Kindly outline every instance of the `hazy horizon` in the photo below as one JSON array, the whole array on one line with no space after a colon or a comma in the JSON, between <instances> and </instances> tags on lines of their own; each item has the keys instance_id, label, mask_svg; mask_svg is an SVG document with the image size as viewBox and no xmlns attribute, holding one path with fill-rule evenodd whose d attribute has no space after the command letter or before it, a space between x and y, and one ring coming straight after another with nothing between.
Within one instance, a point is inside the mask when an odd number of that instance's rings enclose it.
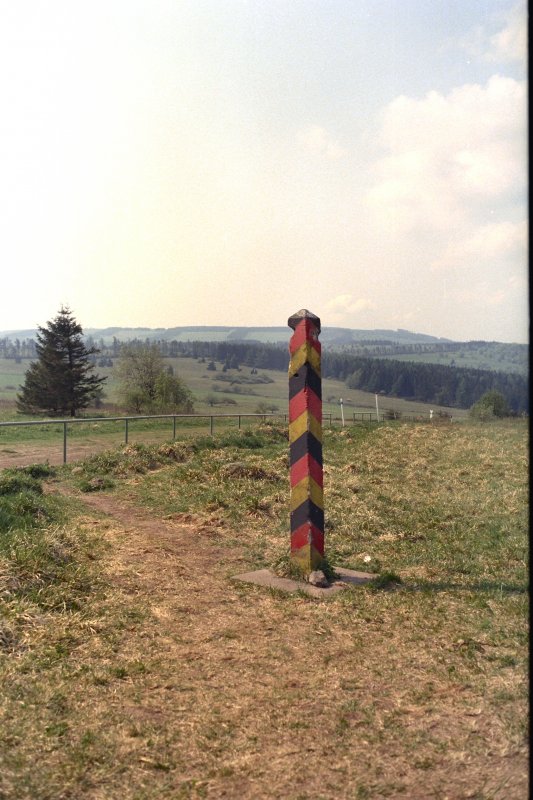
<instances>
[{"instance_id":1,"label":"hazy horizon","mask_svg":"<svg viewBox=\"0 0 533 800\"><path fill-rule=\"evenodd\" d=\"M104 332L109 330L130 331L165 331L177 329L218 329L237 330L241 328L245 330L268 330L285 329L283 325L263 326L250 326L228 325L221 324L217 325L196 325L192 324L184 326L119 326L115 325L97 326L82 326L84 335L92 335L96 332ZM349 326L327 325L322 325L322 331L327 329L372 332L390 332L394 333L403 332L415 336L428 337L456 342L469 341L477 340L461 340L448 337L440 337L428 331L421 331L410 328L387 328L383 327L371 328L353 328ZM24 328L0 330L0 337L11 337L18 334L27 334L37 330L37 326L30 328ZM483 341L505 344L519 344L528 345L530 342L514 342L490 339ZM287 325L286 331L288 340L292 332Z\"/></svg>"},{"instance_id":2,"label":"hazy horizon","mask_svg":"<svg viewBox=\"0 0 533 800\"><path fill-rule=\"evenodd\" d=\"M527 68L527 10L525 2L431 0L295 0L273 3L268 0L97 0L90 4L70 0L9 2L2 0L0 51L4 122L0 135L3 153L0 330L30 330L54 317L62 303L69 306L84 328L215 326L280 327L294 311L305 306L321 317L323 327L406 330L459 341L476 340L528 343Z\"/></svg>"}]
</instances>

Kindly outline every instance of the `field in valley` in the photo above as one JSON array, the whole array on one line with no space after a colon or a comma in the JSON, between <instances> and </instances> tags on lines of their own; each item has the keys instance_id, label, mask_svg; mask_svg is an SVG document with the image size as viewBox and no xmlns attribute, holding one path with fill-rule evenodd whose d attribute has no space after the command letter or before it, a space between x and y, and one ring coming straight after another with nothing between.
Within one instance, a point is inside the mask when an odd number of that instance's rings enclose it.
<instances>
[{"instance_id":1,"label":"field in valley","mask_svg":"<svg viewBox=\"0 0 533 800\"><path fill-rule=\"evenodd\" d=\"M240 373L233 369L226 374L235 380L235 384L216 379L223 374L219 363L216 372L207 371L207 364L188 358L164 359L193 391L195 414L221 416L214 424L214 431L236 429L239 423L237 419L226 419L221 415L254 414L266 406L283 417L288 411L288 378L285 372L273 370L259 370L259 377L269 379L268 383L246 384L237 381L251 377L249 368L243 367ZM57 423L30 427L0 427L0 467L22 465L36 460L59 464L63 457L63 427ZM68 459L80 458L107 447L118 445L126 439L124 422L108 423L76 423L68 428ZM345 421L353 420L353 414L376 414L375 394L348 389L342 381L323 379L323 400L324 424L329 425L329 414L337 426L341 424L340 398L342 398ZM22 421L36 419L18 414L14 405L17 388L23 381L28 361L16 364L13 359L0 359L0 421ZM441 410L452 414L455 420L466 420L468 412L463 409L446 409L439 406L380 396L378 400L380 414L387 410L428 420L430 407L437 413ZM140 421L129 424L128 441L150 443L165 441L173 432L172 420L161 421ZM99 368L100 373L108 376L104 409L88 409L85 415L91 417L121 415L127 413L117 405L117 385L112 368ZM190 421L178 420L177 436L187 436L210 431L211 423L207 418ZM258 422L242 418L241 425L245 427Z\"/></svg>"},{"instance_id":2,"label":"field in valley","mask_svg":"<svg viewBox=\"0 0 533 800\"><path fill-rule=\"evenodd\" d=\"M281 412L286 412L288 400L288 381L286 373L278 370L259 370L259 375L271 379L272 383L238 384L240 378L250 378L250 368L242 367L240 372L231 369L227 374L235 379L234 385L221 381L222 365L217 363L217 372L207 371L207 364L191 358L165 358L165 365L172 366L175 372L192 390L195 400L195 412L200 413L236 413L240 411L253 413L261 402L276 404ZM324 413L340 416L339 399L343 399L347 416L356 411L375 411L375 396L371 393L348 389L343 381L323 379ZM16 365L13 359L0 359L0 408L4 408L3 417L16 418L14 407L17 389L24 380L24 374L30 364L27 359ZM379 397L380 410L391 409L411 415L423 414L428 416L430 405L423 403L413 402L391 397ZM113 408L118 401L116 381L113 368L103 367L97 369L98 373L107 377L105 403ZM453 409L451 413L459 419L467 414L464 409ZM208 401L208 395L214 396L217 403L214 407ZM439 410L439 406L433 405L434 410Z\"/></svg>"},{"instance_id":3,"label":"field in valley","mask_svg":"<svg viewBox=\"0 0 533 800\"><path fill-rule=\"evenodd\" d=\"M360 799L365 798L520 800L527 795L528 483L527 422L452 425L402 424L324 429L326 548L331 564L375 572L377 580L322 601L233 582L232 575L263 567L286 573L288 542L288 457L285 425L264 425L147 446L131 444L58 469L47 467L0 472L0 601L3 613L0 635L0 673L5 696L0 719L0 796L8 800L210 798Z\"/></svg>"}]
</instances>

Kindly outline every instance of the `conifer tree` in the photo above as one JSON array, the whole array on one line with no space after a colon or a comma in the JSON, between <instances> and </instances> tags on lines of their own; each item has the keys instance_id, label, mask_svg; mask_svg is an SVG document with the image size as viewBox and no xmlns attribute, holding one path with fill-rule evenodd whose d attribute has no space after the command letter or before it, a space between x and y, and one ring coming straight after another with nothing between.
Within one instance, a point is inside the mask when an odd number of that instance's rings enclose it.
<instances>
[{"instance_id":1,"label":"conifer tree","mask_svg":"<svg viewBox=\"0 0 533 800\"><path fill-rule=\"evenodd\" d=\"M54 416L75 415L78 410L85 408L102 393L102 385L106 379L93 374L94 366L90 357L99 352L95 347L86 347L82 338L83 330L68 307L62 306L57 316L43 327L38 328L36 349L37 361L31 363L25 375L25 380L17 397L17 409L23 413L36 413L47 412Z\"/></svg>"}]
</instances>

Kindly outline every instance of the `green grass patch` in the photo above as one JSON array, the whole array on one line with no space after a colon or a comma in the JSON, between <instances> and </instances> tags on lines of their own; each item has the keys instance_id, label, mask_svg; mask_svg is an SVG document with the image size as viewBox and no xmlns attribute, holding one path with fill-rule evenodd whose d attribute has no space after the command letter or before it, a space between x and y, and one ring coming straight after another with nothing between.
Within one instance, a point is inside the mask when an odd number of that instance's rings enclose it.
<instances>
[{"instance_id":1,"label":"green grass patch","mask_svg":"<svg viewBox=\"0 0 533 800\"><path fill-rule=\"evenodd\" d=\"M78 562L79 553L92 550L88 543L77 539L66 525L65 503L60 498L43 494L42 480L32 477L32 473L40 474L48 472L44 465L37 465L32 468L4 471L0 476L0 545L1 575L5 584L7 598L31 603L42 608L74 608L91 584L88 575Z\"/></svg>"},{"instance_id":2,"label":"green grass patch","mask_svg":"<svg viewBox=\"0 0 533 800\"><path fill-rule=\"evenodd\" d=\"M400 577L405 582L465 586L526 586L527 483L524 477L526 424L518 422L483 427L461 426L440 427L393 424L376 428L357 426L324 431L326 550L331 564ZM215 512L229 525L250 531L244 543L252 567L273 565L285 556L288 525L288 447L285 428L269 424L255 431L240 431L175 443L184 459L162 460L153 447L114 454L117 464L111 474L147 473L140 483L117 485L155 514L189 513L201 516ZM85 474L105 473L98 457L84 462ZM156 463L165 467L161 472L147 469Z\"/></svg>"}]
</instances>

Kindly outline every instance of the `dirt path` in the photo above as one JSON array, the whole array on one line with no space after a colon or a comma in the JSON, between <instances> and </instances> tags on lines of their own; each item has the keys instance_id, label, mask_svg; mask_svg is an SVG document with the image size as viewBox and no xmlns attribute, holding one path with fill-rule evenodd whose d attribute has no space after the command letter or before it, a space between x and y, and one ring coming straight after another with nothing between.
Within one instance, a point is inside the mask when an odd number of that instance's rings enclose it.
<instances>
[{"instance_id":1,"label":"dirt path","mask_svg":"<svg viewBox=\"0 0 533 800\"><path fill-rule=\"evenodd\" d=\"M51 441L45 444L21 444L17 443L1 444L0 449L0 469L23 466L39 463L48 463L55 466L63 464L63 446L62 441ZM110 448L119 446L122 442L117 439L113 441L99 439L101 440L90 440L83 442L69 443L67 453L67 459L69 463L83 459L92 454L104 451Z\"/></svg>"},{"instance_id":2,"label":"dirt path","mask_svg":"<svg viewBox=\"0 0 533 800\"><path fill-rule=\"evenodd\" d=\"M129 781L137 790L133 793L121 783L93 788L88 796L96 798L141 797L140 789L159 786L153 797L213 797L251 798L292 796L290 786L299 779L278 766L288 764L299 751L291 737L281 742L271 719L277 681L270 663L285 636L279 626L283 613L264 623L265 609L271 610L271 597L265 596L253 611L243 599L243 589L227 579L228 566L240 572L238 554L221 541L224 532L216 520L195 522L185 514L158 521L129 502L100 494L82 496L84 504L108 523L107 535L113 542L113 554L108 563L108 578L126 604L132 602L146 610L147 618L127 632L119 648L126 662L143 664L147 672L139 672L132 681L120 681L89 705L103 729L112 727L121 733L121 757L130 762ZM311 755L319 749L314 737L303 750ZM269 758L271 766L265 763L265 742L276 748ZM283 681L294 687L291 676L282 664ZM92 643L91 659L98 659L98 647ZM139 735L129 735L132 724Z\"/></svg>"},{"instance_id":3,"label":"dirt path","mask_svg":"<svg viewBox=\"0 0 533 800\"><path fill-rule=\"evenodd\" d=\"M47 462L55 466L63 464L63 444L62 437L47 442L25 443L3 443L0 437L0 469ZM124 437L121 433L113 436L106 436L69 439L67 449L67 463L71 463L82 460L91 455L122 446L124 442ZM142 436L130 436L129 443L141 443L146 445L159 444L168 441L168 436L162 433L153 435L144 431Z\"/></svg>"},{"instance_id":4,"label":"dirt path","mask_svg":"<svg viewBox=\"0 0 533 800\"><path fill-rule=\"evenodd\" d=\"M459 718L453 710L453 692L444 712L430 701L426 712L409 707L396 717L391 681L413 685L424 679L419 665L402 654L401 641L377 623L366 626L363 639L347 623L336 624L332 604L298 597L285 598L261 589L233 584L229 576L242 571L238 542L215 516L202 521L183 514L157 520L128 499L104 494L80 495L87 508L86 522L104 533L111 546L105 560L106 578L111 588L106 602L121 606L128 623L111 639L94 622L94 636L77 649L76 658L96 679L75 701L78 715L102 744L102 763L111 754L117 768L92 768L84 790L61 796L78 800L122 800L192 798L235 798L241 800L387 797L417 799L487 797L497 800L521 800L525 795L527 763L523 752L500 752L496 744L490 759L495 778L486 775L488 757L482 752L465 760L466 741L479 730L479 718ZM430 771L417 765L417 742L436 741L435 736L452 743L453 750L433 763ZM397 733L388 737L388 724L405 725L405 746L397 747ZM377 739L364 722L370 712L381 733ZM51 491L70 492L66 487L51 483ZM374 650L380 653L378 664L372 657Z\"/></svg>"}]
</instances>

